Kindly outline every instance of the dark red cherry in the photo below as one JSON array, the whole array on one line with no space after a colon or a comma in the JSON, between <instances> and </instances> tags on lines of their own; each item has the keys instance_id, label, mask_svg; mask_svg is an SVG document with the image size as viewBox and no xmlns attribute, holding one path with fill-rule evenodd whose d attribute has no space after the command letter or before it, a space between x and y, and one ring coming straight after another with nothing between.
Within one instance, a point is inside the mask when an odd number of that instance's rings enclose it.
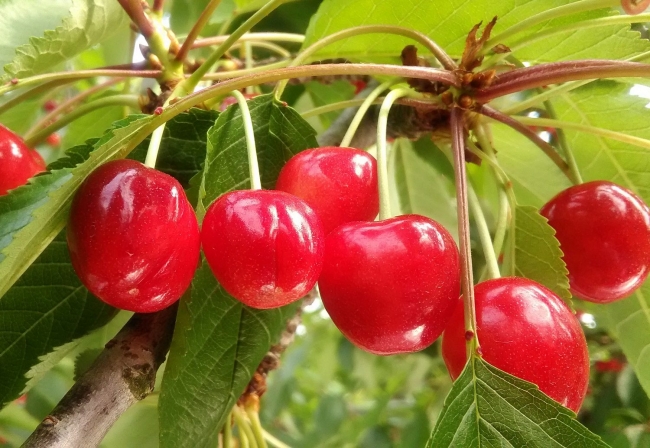
<instances>
[{"instance_id":1,"label":"dark red cherry","mask_svg":"<svg viewBox=\"0 0 650 448\"><path fill-rule=\"evenodd\" d=\"M204 254L216 278L226 291L239 301L253 308L266 309L279 307L298 300L313 288L321 271L323 261L324 237L320 221L312 209L301 199L283 192L264 190L241 190L224 194L208 208L202 224L201 238Z\"/></svg>"},{"instance_id":2,"label":"dark red cherry","mask_svg":"<svg viewBox=\"0 0 650 448\"><path fill-rule=\"evenodd\" d=\"M21 138L0 124L0 195L5 195L8 191L26 184L30 178L39 173L45 171L46 165L43 159L38 152L27 147Z\"/></svg>"},{"instance_id":3,"label":"dark red cherry","mask_svg":"<svg viewBox=\"0 0 650 448\"><path fill-rule=\"evenodd\" d=\"M100 166L81 185L73 200L67 231L67 238L73 267L85 286L100 299L115 307L136 312L153 312L165 308L178 300L190 284L197 266L200 252L200 237L197 219L180 184L170 176L132 160L116 160Z\"/></svg>"},{"instance_id":4,"label":"dark red cherry","mask_svg":"<svg viewBox=\"0 0 650 448\"><path fill-rule=\"evenodd\" d=\"M377 222L352 222L340 226L326 237L324 266L319 282L319 288L324 305L335 324L350 341L361 348L372 353L384 355L419 351L430 345L440 336L454 309L460 292L459 256L457 247L451 235L438 223L420 215L405 215Z\"/></svg>"},{"instance_id":5,"label":"dark red cherry","mask_svg":"<svg viewBox=\"0 0 650 448\"><path fill-rule=\"evenodd\" d=\"M606 303L628 296L643 284L650 271L650 211L641 199L626 189L610 182L594 181L571 187L561 192L547 203L540 211L554 229L564 254L563 258L567 266L572 293L580 298L597 303Z\"/></svg>"},{"instance_id":6,"label":"dark red cherry","mask_svg":"<svg viewBox=\"0 0 650 448\"><path fill-rule=\"evenodd\" d=\"M304 199L314 210L321 219L326 235L340 225L352 221L373 221L379 210L379 202L377 180L377 166L375 158L367 152L352 148L324 147L300 152L289 160L280 173L276 186L277 190L285 191Z\"/></svg>"},{"instance_id":7,"label":"dark red cherry","mask_svg":"<svg viewBox=\"0 0 650 448\"><path fill-rule=\"evenodd\" d=\"M589 376L589 356L585 338L578 320L562 300L551 291L540 284L524 278L510 277L486 281L475 286L475 296L477 327L477 334L484 360L505 372L535 384L548 396L575 412L579 410L587 391ZM445 363L454 381L460 375L466 363L466 343L463 305L462 300L458 300L454 314L443 334L442 343L442 352Z\"/></svg>"}]
</instances>

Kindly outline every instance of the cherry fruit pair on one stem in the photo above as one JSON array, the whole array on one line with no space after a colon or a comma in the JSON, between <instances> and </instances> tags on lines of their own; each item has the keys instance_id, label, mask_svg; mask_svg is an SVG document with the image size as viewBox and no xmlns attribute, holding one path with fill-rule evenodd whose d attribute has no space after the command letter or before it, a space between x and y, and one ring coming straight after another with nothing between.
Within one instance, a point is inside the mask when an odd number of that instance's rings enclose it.
<instances>
[{"instance_id":1,"label":"cherry fruit pair on one stem","mask_svg":"<svg viewBox=\"0 0 650 448\"><path fill-rule=\"evenodd\" d=\"M25 185L30 178L39 173L45 171L46 167L45 162L38 152L27 147L21 138L6 128L0 125L0 196L7 194L7 192L20 186Z\"/></svg>"}]
</instances>

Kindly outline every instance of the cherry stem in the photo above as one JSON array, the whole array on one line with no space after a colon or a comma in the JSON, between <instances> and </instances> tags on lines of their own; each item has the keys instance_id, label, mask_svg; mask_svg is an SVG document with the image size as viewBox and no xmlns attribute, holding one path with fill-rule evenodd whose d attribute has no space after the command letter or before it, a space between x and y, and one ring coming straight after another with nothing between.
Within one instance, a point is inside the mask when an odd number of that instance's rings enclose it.
<instances>
[{"instance_id":1,"label":"cherry stem","mask_svg":"<svg viewBox=\"0 0 650 448\"><path fill-rule=\"evenodd\" d=\"M621 61L585 60L581 61L565 61L553 63L547 63L525 68L516 69L497 76L491 86L477 91L474 96L475 100L481 103L485 103L496 98L512 93L535 88L550 84L555 84L570 81L602 78L645 77L650 76L650 65L641 63Z\"/></svg>"},{"instance_id":2,"label":"cherry stem","mask_svg":"<svg viewBox=\"0 0 650 448\"><path fill-rule=\"evenodd\" d=\"M245 96L238 90L234 90L230 93L236 98L241 110L244 127L248 158L251 187L254 190L258 190L262 188L255 140L253 124L249 108Z\"/></svg>"},{"instance_id":3,"label":"cherry stem","mask_svg":"<svg viewBox=\"0 0 650 448\"><path fill-rule=\"evenodd\" d=\"M271 42L261 41L246 41L242 42L241 40L231 46L232 50L247 46L248 45L255 47L262 48L270 51L275 53L281 57L287 59L291 58L292 56L291 52L287 50L283 47L279 45L275 44ZM251 64L251 68L253 67Z\"/></svg>"},{"instance_id":4,"label":"cherry stem","mask_svg":"<svg viewBox=\"0 0 650 448\"><path fill-rule=\"evenodd\" d=\"M579 175L575 178L575 173L571 170L567 162L563 160L559 153L548 143L542 139L531 129L515 119L492 108L484 105L477 111L480 113L504 124L514 129L526 137L543 151L568 178L574 183L579 183Z\"/></svg>"},{"instance_id":5,"label":"cherry stem","mask_svg":"<svg viewBox=\"0 0 650 448\"><path fill-rule=\"evenodd\" d=\"M241 436L245 436L250 447L251 448L259 448L255 436L247 419L242 411L237 404L233 408L233 415ZM241 445L244 446L244 444Z\"/></svg>"},{"instance_id":6,"label":"cherry stem","mask_svg":"<svg viewBox=\"0 0 650 448\"><path fill-rule=\"evenodd\" d=\"M134 95L115 95L98 99L83 105L75 109L70 113L63 116L55 122L39 130L28 137L24 138L27 146L34 147L46 139L50 135L78 118L103 107L116 106L128 106L135 109L139 108L138 96Z\"/></svg>"},{"instance_id":7,"label":"cherry stem","mask_svg":"<svg viewBox=\"0 0 650 448\"><path fill-rule=\"evenodd\" d=\"M233 416L231 411L227 418L223 428L223 435L222 444L223 448L232 448L232 422Z\"/></svg>"},{"instance_id":8,"label":"cherry stem","mask_svg":"<svg viewBox=\"0 0 650 448\"><path fill-rule=\"evenodd\" d=\"M154 26L143 10L142 4L140 0L118 0L118 1L131 20L135 23L143 36L148 40L155 32Z\"/></svg>"},{"instance_id":9,"label":"cherry stem","mask_svg":"<svg viewBox=\"0 0 650 448\"><path fill-rule=\"evenodd\" d=\"M66 84L70 81L61 81L55 80L46 83L42 85L38 86L20 94L7 101L0 106L0 115L4 114L5 112L29 99L44 93L49 92L53 89Z\"/></svg>"},{"instance_id":10,"label":"cherry stem","mask_svg":"<svg viewBox=\"0 0 650 448\"><path fill-rule=\"evenodd\" d=\"M26 133L25 138L27 138L39 129L45 126L72 106L80 102L86 98L111 86L124 82L124 78L116 78L97 85L89 89L83 91L62 103L33 125Z\"/></svg>"},{"instance_id":11,"label":"cherry stem","mask_svg":"<svg viewBox=\"0 0 650 448\"><path fill-rule=\"evenodd\" d=\"M275 437L262 428L262 432L264 437L270 444L276 448L291 448L291 447Z\"/></svg>"},{"instance_id":12,"label":"cherry stem","mask_svg":"<svg viewBox=\"0 0 650 448\"><path fill-rule=\"evenodd\" d=\"M154 0L152 8L152 11L157 14L160 15L162 14L164 5L164 0Z\"/></svg>"},{"instance_id":13,"label":"cherry stem","mask_svg":"<svg viewBox=\"0 0 650 448\"><path fill-rule=\"evenodd\" d=\"M192 92L204 76L209 72L211 68L230 48L238 40L249 30L275 9L291 0L271 0L249 18L220 44L199 68L187 79L179 85L180 89L174 89L179 92L177 96L183 96Z\"/></svg>"},{"instance_id":14,"label":"cherry stem","mask_svg":"<svg viewBox=\"0 0 650 448\"><path fill-rule=\"evenodd\" d=\"M411 38L425 47L439 60L445 69L452 71L458 67L453 60L445 51L426 35L417 31L397 26L381 25L368 25L350 28L334 33L325 37L314 43L299 53L289 66L291 67L300 65L306 62L315 53L331 44L341 40L356 36L368 34L393 34ZM275 96L279 101L289 80L278 83L275 89Z\"/></svg>"},{"instance_id":15,"label":"cherry stem","mask_svg":"<svg viewBox=\"0 0 650 448\"><path fill-rule=\"evenodd\" d=\"M177 54L175 59L180 62L184 61L198 36L211 17L215 10L221 2L221 0L210 0L193 26Z\"/></svg>"},{"instance_id":16,"label":"cherry stem","mask_svg":"<svg viewBox=\"0 0 650 448\"><path fill-rule=\"evenodd\" d=\"M264 41L285 42L298 43L303 43L305 39L305 36L301 34L274 32L262 32L258 33L245 33L237 40L238 42L253 41L261 42ZM207 37L209 38L198 39L193 43L192 48L198 48L215 45L220 45L230 38L230 35L223 35L225 36Z\"/></svg>"},{"instance_id":17,"label":"cherry stem","mask_svg":"<svg viewBox=\"0 0 650 448\"><path fill-rule=\"evenodd\" d=\"M280 61L247 69L234 70L230 71L216 72L207 74L201 79L206 80L218 80L229 79L248 75L252 74L265 72L269 70L286 67L289 65L289 61L285 60L284 61Z\"/></svg>"},{"instance_id":18,"label":"cherry stem","mask_svg":"<svg viewBox=\"0 0 650 448\"><path fill-rule=\"evenodd\" d=\"M512 36L528 30L533 27L549 20L562 17L576 13L617 6L620 4L620 0L583 0L576 2L545 10L519 22L488 40L480 54L485 56L495 45L504 43Z\"/></svg>"},{"instance_id":19,"label":"cherry stem","mask_svg":"<svg viewBox=\"0 0 650 448\"><path fill-rule=\"evenodd\" d=\"M347 130L340 144L341 147L348 147L352 141L357 130L365 115L370 107L381 94L399 81L386 81L371 91L369 95L362 102Z\"/></svg>"},{"instance_id":20,"label":"cherry stem","mask_svg":"<svg viewBox=\"0 0 650 448\"><path fill-rule=\"evenodd\" d=\"M465 160L465 146L464 111L457 107L451 108L450 125L455 177L457 206L458 228L460 247L461 273L461 287L463 296L465 315L465 329L472 332L474 336L468 343L468 350L471 358L474 354L473 348L479 347L479 343L476 332L476 319L471 252L467 183Z\"/></svg>"},{"instance_id":21,"label":"cherry stem","mask_svg":"<svg viewBox=\"0 0 650 448\"><path fill-rule=\"evenodd\" d=\"M260 421L258 412L250 407L246 406L245 409L246 414L251 424L251 428L259 448L268 448L266 441L263 434L261 422Z\"/></svg>"},{"instance_id":22,"label":"cherry stem","mask_svg":"<svg viewBox=\"0 0 650 448\"><path fill-rule=\"evenodd\" d=\"M156 163L166 124L165 123L158 127L152 132L151 137L145 160L144 165L151 168L155 168Z\"/></svg>"},{"instance_id":23,"label":"cherry stem","mask_svg":"<svg viewBox=\"0 0 650 448\"><path fill-rule=\"evenodd\" d=\"M395 101L399 98L410 95L414 92L409 89L396 89L387 94L380 108L377 125L377 141L376 143L377 149L378 181L379 187L379 220L383 220L392 217L390 202L390 194L388 178L387 157L387 125L390 109Z\"/></svg>"},{"instance_id":24,"label":"cherry stem","mask_svg":"<svg viewBox=\"0 0 650 448\"><path fill-rule=\"evenodd\" d=\"M243 42L243 48L245 63L245 68L250 69L254 67L253 52L251 42ZM245 88L247 94L254 94L254 86L249 86Z\"/></svg>"},{"instance_id":25,"label":"cherry stem","mask_svg":"<svg viewBox=\"0 0 650 448\"><path fill-rule=\"evenodd\" d=\"M469 207L471 208L473 217L477 228L480 241L482 246L489 275L491 279L497 278L501 277L498 263L498 259L496 255L493 243L487 223L479 200L473 188L468 187L468 193Z\"/></svg>"}]
</instances>

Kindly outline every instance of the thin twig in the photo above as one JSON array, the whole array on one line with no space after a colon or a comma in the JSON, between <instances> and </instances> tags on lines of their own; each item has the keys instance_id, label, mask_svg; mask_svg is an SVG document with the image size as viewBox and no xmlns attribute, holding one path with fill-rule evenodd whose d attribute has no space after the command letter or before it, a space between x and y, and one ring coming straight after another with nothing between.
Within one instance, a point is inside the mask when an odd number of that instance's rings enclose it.
<instances>
[{"instance_id":1,"label":"thin twig","mask_svg":"<svg viewBox=\"0 0 650 448\"><path fill-rule=\"evenodd\" d=\"M178 61L184 61L189 51L202 30L207 23L214 12L221 2L221 0L211 0L202 12L200 16L190 31L177 54L175 59Z\"/></svg>"},{"instance_id":2,"label":"thin twig","mask_svg":"<svg viewBox=\"0 0 650 448\"><path fill-rule=\"evenodd\" d=\"M543 151L573 183L579 183L574 177L573 173L566 161L560 155L551 145L542 139L532 130L515 119L492 108L484 105L477 111L488 117L498 121L514 129L526 137Z\"/></svg>"},{"instance_id":3,"label":"thin twig","mask_svg":"<svg viewBox=\"0 0 650 448\"><path fill-rule=\"evenodd\" d=\"M97 447L110 428L123 412L138 401L144 398L153 391L157 370L164 360L171 341L176 313L176 305L152 314L136 314L107 346L89 369L75 384L54 409L42 422L24 444L22 448L46 448Z\"/></svg>"},{"instance_id":4,"label":"thin twig","mask_svg":"<svg viewBox=\"0 0 650 448\"><path fill-rule=\"evenodd\" d=\"M142 4L140 0L118 0L118 1L124 10L138 28L143 36L148 39L154 32L154 26L143 10Z\"/></svg>"}]
</instances>

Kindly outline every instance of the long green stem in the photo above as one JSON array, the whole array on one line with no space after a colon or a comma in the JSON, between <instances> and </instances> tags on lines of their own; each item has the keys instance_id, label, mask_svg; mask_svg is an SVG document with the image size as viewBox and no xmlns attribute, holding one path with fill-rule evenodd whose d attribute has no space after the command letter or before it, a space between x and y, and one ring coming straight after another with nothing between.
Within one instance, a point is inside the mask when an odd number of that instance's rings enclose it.
<instances>
[{"instance_id":1,"label":"long green stem","mask_svg":"<svg viewBox=\"0 0 650 448\"><path fill-rule=\"evenodd\" d=\"M305 36L301 34L274 32L262 32L258 33L245 33L237 39L238 42L253 41L261 42L264 41L279 42L304 43ZM201 39L197 39L194 43L192 48L197 48L223 44L226 40L230 39L230 35L225 35L223 36L218 36Z\"/></svg>"},{"instance_id":2,"label":"long green stem","mask_svg":"<svg viewBox=\"0 0 650 448\"><path fill-rule=\"evenodd\" d=\"M275 44L271 42L261 41L246 41L244 42L240 41L232 45L231 49L237 49L242 47L246 45L250 45L253 47L261 48L275 53L281 57L286 59L291 58L292 54L282 46Z\"/></svg>"},{"instance_id":3,"label":"long green stem","mask_svg":"<svg viewBox=\"0 0 650 448\"><path fill-rule=\"evenodd\" d=\"M291 447L275 437L267 431L262 428L262 432L265 439L272 445L276 448L291 448Z\"/></svg>"},{"instance_id":4,"label":"long green stem","mask_svg":"<svg viewBox=\"0 0 650 448\"><path fill-rule=\"evenodd\" d=\"M512 36L527 30L546 21L582 12L617 6L620 4L620 0L583 0L553 8L548 9L540 13L531 16L523 20L508 28L501 33L491 38L487 41L481 54L485 54L498 44L505 43Z\"/></svg>"},{"instance_id":5,"label":"long green stem","mask_svg":"<svg viewBox=\"0 0 650 448\"><path fill-rule=\"evenodd\" d=\"M20 94L0 105L0 115L4 114L5 112L29 99L49 91L54 88L66 84L71 81L65 80L63 81L59 80L55 80L36 87L29 90Z\"/></svg>"},{"instance_id":6,"label":"long green stem","mask_svg":"<svg viewBox=\"0 0 650 448\"><path fill-rule=\"evenodd\" d=\"M207 74L203 77L203 80L218 80L229 79L248 75L252 74L265 72L269 70L286 67L290 64L288 60L284 60L268 64L250 68L251 69L244 69L220 72L215 72Z\"/></svg>"},{"instance_id":7,"label":"long green stem","mask_svg":"<svg viewBox=\"0 0 650 448\"><path fill-rule=\"evenodd\" d=\"M156 78L161 75L161 70L129 70L107 69L96 69L92 70L85 70L65 72L59 72L51 73L24 78L4 85L0 87L0 96L10 91L18 88L51 81L71 81L102 76L109 77L129 77L152 78Z\"/></svg>"},{"instance_id":8,"label":"long green stem","mask_svg":"<svg viewBox=\"0 0 650 448\"><path fill-rule=\"evenodd\" d=\"M230 47L248 31L272 11L290 0L271 0L255 13L226 39L190 77L181 83L182 84L178 90L178 96L183 96L192 92L205 74L209 72L212 66L226 53Z\"/></svg>"},{"instance_id":9,"label":"long green stem","mask_svg":"<svg viewBox=\"0 0 650 448\"><path fill-rule=\"evenodd\" d=\"M176 61L184 61L193 44L203 28L208 22L215 10L221 2L221 0L210 0L189 33L176 56Z\"/></svg>"},{"instance_id":10,"label":"long green stem","mask_svg":"<svg viewBox=\"0 0 650 448\"><path fill-rule=\"evenodd\" d=\"M460 245L461 277L461 286L463 297L465 317L465 330L473 336L467 340L467 346L469 357L473 356L479 344L477 332L473 274L471 254L467 178L465 162L465 135L464 111L455 106L451 111L450 124L456 191L458 230Z\"/></svg>"},{"instance_id":11,"label":"long green stem","mask_svg":"<svg viewBox=\"0 0 650 448\"><path fill-rule=\"evenodd\" d=\"M347 131L342 140L340 146L343 147L348 147L352 141L355 133L368 110L380 94L399 81L386 81L374 89L365 99L355 114L352 121L349 126Z\"/></svg>"},{"instance_id":12,"label":"long green stem","mask_svg":"<svg viewBox=\"0 0 650 448\"><path fill-rule=\"evenodd\" d=\"M640 147L650 149L650 140L645 139L614 131L593 126L573 122L544 118L537 118L521 116L512 117L524 125L570 129L584 132L619 141Z\"/></svg>"},{"instance_id":13,"label":"long green stem","mask_svg":"<svg viewBox=\"0 0 650 448\"><path fill-rule=\"evenodd\" d=\"M68 114L64 115L59 120L44 128L36 132L28 138L25 139L25 142L28 146L33 147L45 140L48 136L80 117L100 108L118 105L126 105L136 109L139 107L138 102L138 97L134 95L115 95L108 97L102 98L83 105L77 108Z\"/></svg>"},{"instance_id":14,"label":"long green stem","mask_svg":"<svg viewBox=\"0 0 650 448\"><path fill-rule=\"evenodd\" d=\"M232 411L228 416L223 428L223 448L232 448Z\"/></svg>"},{"instance_id":15,"label":"long green stem","mask_svg":"<svg viewBox=\"0 0 650 448\"><path fill-rule=\"evenodd\" d=\"M257 153L252 120L246 99L242 93L237 90L230 92L237 100L240 107L243 120L248 156L251 189L258 190L262 188L261 183Z\"/></svg>"},{"instance_id":16,"label":"long green stem","mask_svg":"<svg viewBox=\"0 0 650 448\"><path fill-rule=\"evenodd\" d=\"M144 164L150 168L154 168L155 166L160 146L166 125L165 123L154 130L151 136L151 138Z\"/></svg>"},{"instance_id":17,"label":"long green stem","mask_svg":"<svg viewBox=\"0 0 650 448\"><path fill-rule=\"evenodd\" d=\"M260 421L258 412L253 409L246 407L245 411L251 424L251 428L254 435L259 448L269 448L264 437L262 426Z\"/></svg>"},{"instance_id":18,"label":"long green stem","mask_svg":"<svg viewBox=\"0 0 650 448\"><path fill-rule=\"evenodd\" d=\"M410 38L421 44L431 51L438 59L447 70L453 70L457 67L455 63L447 53L425 34L409 29L397 26L379 25L369 25L367 26L359 26L343 30L332 34L321 39L300 52L293 61L290 66L298 66L308 61L311 56L320 50L335 42L352 37L360 35L381 33L382 34L394 34ZM282 81L275 87L275 96L279 101L288 81Z\"/></svg>"},{"instance_id":19,"label":"long green stem","mask_svg":"<svg viewBox=\"0 0 650 448\"><path fill-rule=\"evenodd\" d=\"M490 278L500 278L500 273L497 256L494 250L493 243L487 223L481 206L478 198L473 188L469 187L468 190L468 195L469 205L472 211L479 237L483 250Z\"/></svg>"},{"instance_id":20,"label":"long green stem","mask_svg":"<svg viewBox=\"0 0 650 448\"><path fill-rule=\"evenodd\" d=\"M390 109L395 101L399 98L410 95L412 91L408 89L396 89L389 93L384 100L380 109L377 126L377 157L378 173L379 195L379 220L383 220L392 217L390 203L390 192L388 179L387 144L387 125Z\"/></svg>"},{"instance_id":21,"label":"long green stem","mask_svg":"<svg viewBox=\"0 0 650 448\"><path fill-rule=\"evenodd\" d=\"M233 415L241 435L243 433L248 440L250 448L260 448L257 444L255 436L252 430L249 422L240 408L236 405L233 409Z\"/></svg>"}]
</instances>

